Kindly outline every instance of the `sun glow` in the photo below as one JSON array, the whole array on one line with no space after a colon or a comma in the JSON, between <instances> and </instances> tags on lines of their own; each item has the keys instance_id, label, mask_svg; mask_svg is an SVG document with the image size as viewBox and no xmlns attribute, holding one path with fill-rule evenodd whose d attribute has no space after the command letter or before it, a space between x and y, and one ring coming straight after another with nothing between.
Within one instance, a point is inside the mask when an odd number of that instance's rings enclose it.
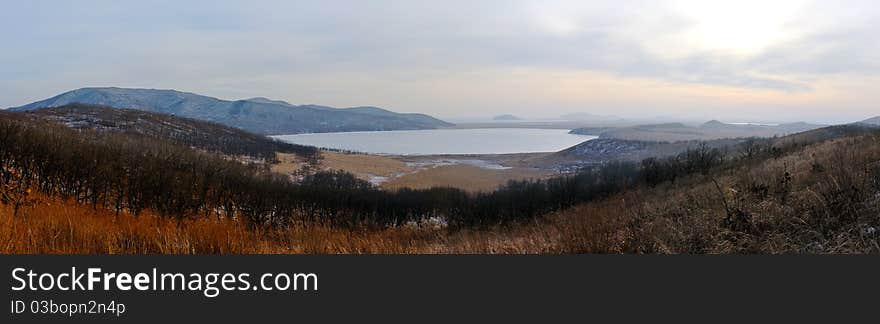
<instances>
[{"instance_id":1,"label":"sun glow","mask_svg":"<svg viewBox=\"0 0 880 324\"><path fill-rule=\"evenodd\" d=\"M790 22L795 16L802 3L796 0L776 0L772 1L752 0L727 1L683 0L677 2L677 9L691 24L683 36L688 45L702 51L720 51L738 55L745 55L754 54L776 43L793 37L792 32L786 29L786 24Z\"/></svg>"}]
</instances>

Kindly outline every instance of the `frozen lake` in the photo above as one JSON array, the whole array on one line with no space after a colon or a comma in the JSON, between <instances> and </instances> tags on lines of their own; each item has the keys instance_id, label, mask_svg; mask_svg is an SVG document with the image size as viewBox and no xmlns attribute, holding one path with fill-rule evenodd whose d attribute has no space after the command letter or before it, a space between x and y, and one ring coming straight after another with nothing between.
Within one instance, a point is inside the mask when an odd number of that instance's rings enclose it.
<instances>
[{"instance_id":1,"label":"frozen lake","mask_svg":"<svg viewBox=\"0 0 880 324\"><path fill-rule=\"evenodd\" d=\"M286 142L319 147L379 154L410 155L468 154L490 154L552 152L564 149L596 137L592 136L568 134L569 130L565 129L494 128L483 128L481 129L450 129L428 130L396 131L353 132L280 135L273 137Z\"/></svg>"}]
</instances>

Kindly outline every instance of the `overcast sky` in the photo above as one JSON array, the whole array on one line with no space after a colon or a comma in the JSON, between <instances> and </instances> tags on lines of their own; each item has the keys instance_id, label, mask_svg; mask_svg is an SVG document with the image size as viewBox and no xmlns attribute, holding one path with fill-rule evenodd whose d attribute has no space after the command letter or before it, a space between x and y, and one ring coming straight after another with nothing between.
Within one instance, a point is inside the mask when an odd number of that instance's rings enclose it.
<instances>
[{"instance_id":1,"label":"overcast sky","mask_svg":"<svg viewBox=\"0 0 880 324\"><path fill-rule=\"evenodd\" d=\"M633 117L667 116L732 121L850 121L880 114L880 5L873 1L800 1L796 0L680 1L508 1L28 1L0 2L0 107L17 106L85 86L111 86L174 89L230 99L262 96L298 104L312 103L336 106L375 105L398 111L423 112L446 118L487 116L509 113L526 117L553 118L572 111Z\"/></svg>"}]
</instances>

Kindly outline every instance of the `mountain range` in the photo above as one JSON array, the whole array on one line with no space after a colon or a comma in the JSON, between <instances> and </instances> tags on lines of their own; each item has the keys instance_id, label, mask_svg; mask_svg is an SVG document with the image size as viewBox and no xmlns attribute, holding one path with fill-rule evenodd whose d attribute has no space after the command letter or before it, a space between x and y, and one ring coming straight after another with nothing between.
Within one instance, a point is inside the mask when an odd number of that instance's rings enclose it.
<instances>
[{"instance_id":1,"label":"mountain range","mask_svg":"<svg viewBox=\"0 0 880 324\"><path fill-rule=\"evenodd\" d=\"M68 105L76 103L148 111L214 122L262 134L286 134L332 132L434 129L453 125L425 114L409 113L398 113L376 107L335 108L317 105L293 105L287 102L260 97L231 101L185 92L169 90L105 87L103 88L83 88L60 94L51 98L18 107L8 108L12 111L23 111Z\"/></svg>"}]
</instances>

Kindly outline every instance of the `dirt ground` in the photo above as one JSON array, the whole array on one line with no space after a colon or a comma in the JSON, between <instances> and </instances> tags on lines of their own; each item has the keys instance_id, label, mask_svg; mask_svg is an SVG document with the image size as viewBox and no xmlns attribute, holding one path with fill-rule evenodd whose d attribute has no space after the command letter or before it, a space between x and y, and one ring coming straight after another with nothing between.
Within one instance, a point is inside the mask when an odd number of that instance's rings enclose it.
<instances>
[{"instance_id":1,"label":"dirt ground","mask_svg":"<svg viewBox=\"0 0 880 324\"><path fill-rule=\"evenodd\" d=\"M291 174L304 167L306 163L300 158L296 155L291 153L281 153L279 152L275 154L279 162L270 166L272 172L283 174Z\"/></svg>"},{"instance_id":2,"label":"dirt ground","mask_svg":"<svg viewBox=\"0 0 880 324\"><path fill-rule=\"evenodd\" d=\"M389 190L404 188L454 187L474 192L481 191L491 191L511 180L542 178L553 175L549 171L526 167L522 161L532 156L522 154L500 155L479 155L457 156L453 155L433 156L385 156L362 154L353 154L323 151L319 169L324 170L342 170L350 172L361 178ZM271 167L273 172L290 175L304 167L306 163L292 154L278 153L279 162Z\"/></svg>"}]
</instances>

